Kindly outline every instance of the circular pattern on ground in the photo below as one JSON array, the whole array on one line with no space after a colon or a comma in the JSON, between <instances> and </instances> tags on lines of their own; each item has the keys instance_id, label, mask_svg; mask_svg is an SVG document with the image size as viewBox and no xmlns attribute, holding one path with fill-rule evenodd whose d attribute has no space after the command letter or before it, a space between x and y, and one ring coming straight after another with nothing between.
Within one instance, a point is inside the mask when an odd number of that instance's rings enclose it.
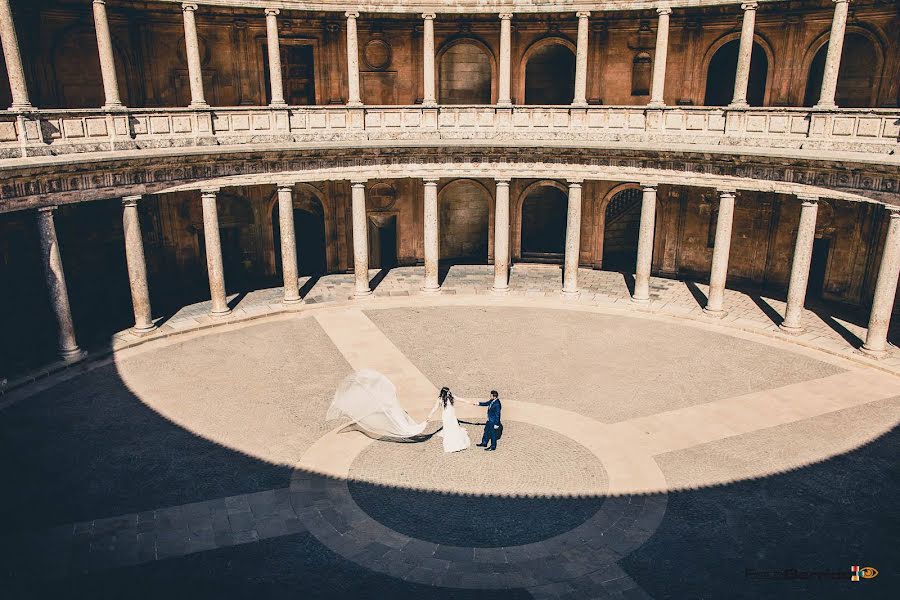
<instances>
[{"instance_id":1,"label":"circular pattern on ground","mask_svg":"<svg viewBox=\"0 0 900 600\"><path fill-rule=\"evenodd\" d=\"M442 451L442 439L436 435L424 443L373 443L357 457L350 470L349 491L359 507L374 519L398 532L430 542L473 547L503 547L537 542L574 529L592 517L602 506L608 486L607 474L595 456L581 445L555 432L531 424L507 420L497 452L487 453L474 446L468 451L447 454ZM473 443L480 441L483 426L475 424L464 424Z\"/></svg>"}]
</instances>

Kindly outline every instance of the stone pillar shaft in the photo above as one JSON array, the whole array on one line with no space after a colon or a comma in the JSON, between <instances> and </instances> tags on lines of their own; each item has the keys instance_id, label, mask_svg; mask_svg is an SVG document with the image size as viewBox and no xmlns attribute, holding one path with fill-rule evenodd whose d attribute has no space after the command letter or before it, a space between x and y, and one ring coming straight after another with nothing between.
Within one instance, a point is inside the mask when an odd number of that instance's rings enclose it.
<instances>
[{"instance_id":1,"label":"stone pillar shaft","mask_svg":"<svg viewBox=\"0 0 900 600\"><path fill-rule=\"evenodd\" d=\"M649 301L649 282L651 273L653 246L654 241L657 194L657 184L653 183L642 184L642 197L639 234L635 275L635 290L632 299L636 302L644 303Z\"/></svg>"},{"instance_id":2,"label":"stone pillar shaft","mask_svg":"<svg viewBox=\"0 0 900 600\"><path fill-rule=\"evenodd\" d=\"M284 290L283 304L291 304L300 302L298 268L292 190L292 186L278 186L277 193L279 212L279 223Z\"/></svg>"},{"instance_id":3,"label":"stone pillar shaft","mask_svg":"<svg viewBox=\"0 0 900 600\"><path fill-rule=\"evenodd\" d=\"M496 184L496 190L494 236L494 282L492 290L497 293L506 293L509 288L509 249L510 227L509 218L510 202L510 179L497 179Z\"/></svg>"},{"instance_id":4,"label":"stone pillar shaft","mask_svg":"<svg viewBox=\"0 0 900 600\"><path fill-rule=\"evenodd\" d=\"M740 6L744 11L737 66L735 84L731 106L738 108L748 106L747 95L755 26L755 19L758 6L757 2L745 2Z\"/></svg>"},{"instance_id":5,"label":"stone pillar shaft","mask_svg":"<svg viewBox=\"0 0 900 600\"><path fill-rule=\"evenodd\" d=\"M512 13L503 13L499 15L500 21L500 46L499 69L499 87L497 104L500 106L511 106L511 23Z\"/></svg>"},{"instance_id":6,"label":"stone pillar shaft","mask_svg":"<svg viewBox=\"0 0 900 600\"><path fill-rule=\"evenodd\" d=\"M112 41L107 16L105 0L93 0L93 12L100 63L105 99L104 108L113 108L122 106L119 94Z\"/></svg>"},{"instance_id":7,"label":"stone pillar shaft","mask_svg":"<svg viewBox=\"0 0 900 600\"><path fill-rule=\"evenodd\" d=\"M877 278L865 343L862 348L863 352L875 356L884 355L887 349L887 338L898 282L900 278L900 209L893 207L884 207L889 213L889 225Z\"/></svg>"},{"instance_id":8,"label":"stone pillar shaft","mask_svg":"<svg viewBox=\"0 0 900 600\"><path fill-rule=\"evenodd\" d=\"M835 98L838 77L848 14L849 0L834 0L835 5L826 58L819 101L815 107L827 109L836 107Z\"/></svg>"},{"instance_id":9,"label":"stone pillar shaft","mask_svg":"<svg viewBox=\"0 0 900 600\"><path fill-rule=\"evenodd\" d=\"M357 35L357 18L360 16L358 12L349 11L345 13L347 20L347 29L346 34L348 81L348 106L362 106L360 93L359 76L359 57Z\"/></svg>"},{"instance_id":10,"label":"stone pillar shaft","mask_svg":"<svg viewBox=\"0 0 900 600\"><path fill-rule=\"evenodd\" d=\"M155 329L152 319L152 311L147 276L146 265L138 207L140 196L123 197L123 227L127 267L135 321L133 331L138 334L144 334Z\"/></svg>"},{"instance_id":11,"label":"stone pillar shaft","mask_svg":"<svg viewBox=\"0 0 900 600\"><path fill-rule=\"evenodd\" d=\"M782 330L791 333L799 333L801 329L801 319L806 297L810 267L815 236L816 223L818 206L818 199L813 197L801 198L802 202L800 217L791 269L784 320L780 326Z\"/></svg>"},{"instance_id":12,"label":"stone pillar shaft","mask_svg":"<svg viewBox=\"0 0 900 600\"><path fill-rule=\"evenodd\" d=\"M578 18L578 25L576 55L576 66L573 105L578 106L586 106L587 80L588 60L589 20L590 12L586 11L581 11L575 14Z\"/></svg>"},{"instance_id":13,"label":"stone pillar shaft","mask_svg":"<svg viewBox=\"0 0 900 600\"><path fill-rule=\"evenodd\" d=\"M41 257L52 308L58 324L58 347L60 356L65 360L73 360L83 355L77 344L65 278L54 221L53 212L56 207L40 208L37 214L37 221L40 237Z\"/></svg>"},{"instance_id":14,"label":"stone pillar shaft","mask_svg":"<svg viewBox=\"0 0 900 600\"><path fill-rule=\"evenodd\" d=\"M228 307L227 300L219 227L217 212L217 190L203 190L201 194L204 226L204 233L206 254L211 301L211 315L217 317L229 314L232 310Z\"/></svg>"},{"instance_id":15,"label":"stone pillar shaft","mask_svg":"<svg viewBox=\"0 0 900 600\"><path fill-rule=\"evenodd\" d=\"M186 49L191 93L191 107L203 107L208 106L204 96L202 70L198 38L196 29L195 12L198 8L197 4L189 3L182 3Z\"/></svg>"},{"instance_id":16,"label":"stone pillar shaft","mask_svg":"<svg viewBox=\"0 0 900 600\"><path fill-rule=\"evenodd\" d=\"M656 40L655 57L653 65L653 71L650 107L661 107L665 105L664 96L664 91L669 33L669 24L671 11L670 7L657 8L658 18L658 24Z\"/></svg>"},{"instance_id":17,"label":"stone pillar shaft","mask_svg":"<svg viewBox=\"0 0 900 600\"><path fill-rule=\"evenodd\" d=\"M267 48L269 65L271 106L286 106L283 89L281 56L280 55L280 45L277 18L280 11L274 8L265 8L267 36Z\"/></svg>"},{"instance_id":18,"label":"stone pillar shaft","mask_svg":"<svg viewBox=\"0 0 900 600\"><path fill-rule=\"evenodd\" d=\"M428 292L436 292L440 290L439 279L439 218L438 213L437 178L424 179L424 209L423 213L424 225L424 249L425 275L423 291Z\"/></svg>"},{"instance_id":19,"label":"stone pillar shaft","mask_svg":"<svg viewBox=\"0 0 900 600\"><path fill-rule=\"evenodd\" d=\"M424 20L423 33L423 105L428 106L436 106L435 71L434 19L437 16L433 13L426 13L422 15Z\"/></svg>"},{"instance_id":20,"label":"stone pillar shaft","mask_svg":"<svg viewBox=\"0 0 900 600\"><path fill-rule=\"evenodd\" d=\"M581 219L582 201L582 186L580 182L569 182L568 194L567 223L562 294L567 295L574 295L578 293L578 285L577 281L580 252Z\"/></svg>"},{"instance_id":21,"label":"stone pillar shaft","mask_svg":"<svg viewBox=\"0 0 900 600\"><path fill-rule=\"evenodd\" d=\"M11 91L12 101L10 109L16 110L30 109L34 107L30 103L20 49L9 0L0 0L0 41L2 48Z\"/></svg>"},{"instance_id":22,"label":"stone pillar shaft","mask_svg":"<svg viewBox=\"0 0 900 600\"><path fill-rule=\"evenodd\" d=\"M704 311L713 316L724 316L723 306L732 232L735 198L735 191L719 191L719 208L710 277L708 301Z\"/></svg>"},{"instance_id":23,"label":"stone pillar shaft","mask_svg":"<svg viewBox=\"0 0 900 600\"><path fill-rule=\"evenodd\" d=\"M351 181L352 195L352 224L354 259L355 287L355 296L358 298L371 296L372 292L369 285L368 268L368 225L367 221L365 181Z\"/></svg>"}]
</instances>

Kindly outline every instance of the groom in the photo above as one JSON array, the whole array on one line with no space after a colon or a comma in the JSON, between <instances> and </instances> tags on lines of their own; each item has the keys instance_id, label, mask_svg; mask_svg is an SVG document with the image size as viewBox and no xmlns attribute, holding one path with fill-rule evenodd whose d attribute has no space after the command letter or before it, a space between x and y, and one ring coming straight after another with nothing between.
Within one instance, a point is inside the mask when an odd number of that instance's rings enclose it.
<instances>
[{"instance_id":1,"label":"groom","mask_svg":"<svg viewBox=\"0 0 900 600\"><path fill-rule=\"evenodd\" d=\"M484 406L489 407L482 442L476 445L490 451L496 450L498 434L502 427L501 418L501 404L498 393L496 390L490 392L491 397L489 401L476 403L480 406ZM488 442L491 442L488 448Z\"/></svg>"}]
</instances>

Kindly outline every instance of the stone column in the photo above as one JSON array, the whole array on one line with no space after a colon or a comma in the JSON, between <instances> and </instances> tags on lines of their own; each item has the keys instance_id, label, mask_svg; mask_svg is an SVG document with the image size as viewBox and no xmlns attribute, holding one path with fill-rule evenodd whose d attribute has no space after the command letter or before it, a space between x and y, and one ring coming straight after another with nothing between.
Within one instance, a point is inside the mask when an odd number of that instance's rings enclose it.
<instances>
[{"instance_id":1,"label":"stone column","mask_svg":"<svg viewBox=\"0 0 900 600\"><path fill-rule=\"evenodd\" d=\"M509 221L510 199L510 179L496 179L495 217L494 230L494 282L492 289L493 293L503 294L509 291L509 249L510 227Z\"/></svg>"},{"instance_id":2,"label":"stone column","mask_svg":"<svg viewBox=\"0 0 900 600\"><path fill-rule=\"evenodd\" d=\"M142 335L154 330L156 327L152 319L152 314L141 228L138 211L138 206L141 196L131 196L122 198L123 206L123 227L126 258L135 322L132 332Z\"/></svg>"},{"instance_id":3,"label":"stone column","mask_svg":"<svg viewBox=\"0 0 900 600\"><path fill-rule=\"evenodd\" d=\"M658 16L658 26L656 40L655 57L653 67L653 71L651 99L647 107L656 108L660 108L665 106L664 95L664 88L666 72L667 51L669 34L669 26L670 16L672 9L668 7L661 7L657 9Z\"/></svg>"},{"instance_id":4,"label":"stone column","mask_svg":"<svg viewBox=\"0 0 900 600\"><path fill-rule=\"evenodd\" d=\"M716 317L724 317L726 313L723 309L724 294L727 276L732 231L735 200L735 190L719 190L719 208L712 261L707 304L703 311L708 315Z\"/></svg>"},{"instance_id":5,"label":"stone column","mask_svg":"<svg viewBox=\"0 0 900 600\"><path fill-rule=\"evenodd\" d=\"M731 108L748 108L747 95L755 25L755 17L759 3L755 2L744 2L741 7L744 11L737 66L735 84Z\"/></svg>"},{"instance_id":6,"label":"stone column","mask_svg":"<svg viewBox=\"0 0 900 600\"><path fill-rule=\"evenodd\" d=\"M119 96L117 77L112 42L107 17L105 0L93 0L93 11L103 85L104 89L105 101L103 108L119 108L123 106Z\"/></svg>"},{"instance_id":7,"label":"stone column","mask_svg":"<svg viewBox=\"0 0 900 600\"><path fill-rule=\"evenodd\" d=\"M359 59L357 35L357 19L360 13L352 11L347 11L345 15L347 19L347 30L346 34L348 81L348 106L362 106L359 82Z\"/></svg>"},{"instance_id":8,"label":"stone column","mask_svg":"<svg viewBox=\"0 0 900 600\"><path fill-rule=\"evenodd\" d=\"M900 278L900 208L886 206L885 210L889 212L889 225L881 260L871 310L865 342L861 349L865 353L876 357L885 355L887 348L887 338L898 282Z\"/></svg>"},{"instance_id":9,"label":"stone column","mask_svg":"<svg viewBox=\"0 0 900 600\"><path fill-rule=\"evenodd\" d=\"M201 61L194 13L199 5L192 3L182 3L187 58L191 93L190 107L208 107L204 94Z\"/></svg>"},{"instance_id":10,"label":"stone column","mask_svg":"<svg viewBox=\"0 0 900 600\"><path fill-rule=\"evenodd\" d=\"M511 21L512 13L501 13L499 16L501 24L500 31L499 83L499 87L497 105L506 107L511 106Z\"/></svg>"},{"instance_id":11,"label":"stone column","mask_svg":"<svg viewBox=\"0 0 900 600\"><path fill-rule=\"evenodd\" d=\"M566 233L563 287L562 292L563 296L574 296L578 294L578 288L577 279L580 251L581 217L582 201L582 188L581 181L569 181L568 192L567 226Z\"/></svg>"},{"instance_id":12,"label":"stone column","mask_svg":"<svg viewBox=\"0 0 900 600\"><path fill-rule=\"evenodd\" d=\"M286 106L283 89L281 60L277 16L280 12L278 8L265 8L267 36L267 48L269 65L271 106L276 107L282 107Z\"/></svg>"},{"instance_id":13,"label":"stone column","mask_svg":"<svg viewBox=\"0 0 900 600\"><path fill-rule=\"evenodd\" d=\"M65 278L55 227L53 213L56 207L38 208L37 221L40 236L41 256L51 303L58 325L58 346L60 357L67 361L74 360L81 357L83 353L77 344Z\"/></svg>"},{"instance_id":14,"label":"stone column","mask_svg":"<svg viewBox=\"0 0 900 600\"><path fill-rule=\"evenodd\" d=\"M642 183L642 198L637 256L635 274L635 290L631 300L638 303L649 303L649 282L651 273L653 248L655 232L655 223L657 196L657 183Z\"/></svg>"},{"instance_id":15,"label":"stone column","mask_svg":"<svg viewBox=\"0 0 900 600\"><path fill-rule=\"evenodd\" d=\"M299 293L298 272L292 190L294 186L288 185L278 185L277 190L279 213L279 222L284 290L283 304L295 304L302 301Z\"/></svg>"},{"instance_id":16,"label":"stone column","mask_svg":"<svg viewBox=\"0 0 900 600\"><path fill-rule=\"evenodd\" d=\"M828 45L820 96L819 100L815 107L821 109L836 109L835 96L840 65L847 20L849 0L834 0L835 7Z\"/></svg>"},{"instance_id":17,"label":"stone column","mask_svg":"<svg viewBox=\"0 0 900 600\"><path fill-rule=\"evenodd\" d=\"M204 227L204 234L211 302L211 316L218 317L228 315L231 311L227 302L223 263L216 203L218 189L201 191Z\"/></svg>"},{"instance_id":18,"label":"stone column","mask_svg":"<svg viewBox=\"0 0 900 600\"><path fill-rule=\"evenodd\" d=\"M433 13L425 13L421 15L424 20L423 38L423 106L435 106L437 103L436 99L435 78L435 56L434 33L434 20L437 16Z\"/></svg>"},{"instance_id":19,"label":"stone column","mask_svg":"<svg viewBox=\"0 0 900 600\"><path fill-rule=\"evenodd\" d=\"M578 27L576 51L576 64L573 106L587 106L586 94L587 90L588 45L590 11L581 11L576 13L578 20Z\"/></svg>"},{"instance_id":20,"label":"stone column","mask_svg":"<svg viewBox=\"0 0 900 600\"><path fill-rule=\"evenodd\" d=\"M29 100L27 86L15 27L9 0L0 0L0 41L2 48L11 91L12 101L11 110L25 110L34 108Z\"/></svg>"},{"instance_id":21,"label":"stone column","mask_svg":"<svg viewBox=\"0 0 900 600\"><path fill-rule=\"evenodd\" d=\"M366 208L366 180L352 180L351 184L352 190L352 224L354 259L355 287L355 297L364 298L372 295L372 291L369 286L368 270L369 266L368 251L368 226Z\"/></svg>"},{"instance_id":22,"label":"stone column","mask_svg":"<svg viewBox=\"0 0 900 600\"><path fill-rule=\"evenodd\" d=\"M424 209L423 213L424 227L424 246L425 276L422 291L428 293L440 292L439 277L439 223L437 190L438 178L425 178L424 183Z\"/></svg>"},{"instance_id":23,"label":"stone column","mask_svg":"<svg viewBox=\"0 0 900 600\"><path fill-rule=\"evenodd\" d=\"M801 196L802 203L800 217L791 269L784 320L780 326L783 331L794 334L802 332L801 318L804 307L815 235L818 202L818 198Z\"/></svg>"}]
</instances>

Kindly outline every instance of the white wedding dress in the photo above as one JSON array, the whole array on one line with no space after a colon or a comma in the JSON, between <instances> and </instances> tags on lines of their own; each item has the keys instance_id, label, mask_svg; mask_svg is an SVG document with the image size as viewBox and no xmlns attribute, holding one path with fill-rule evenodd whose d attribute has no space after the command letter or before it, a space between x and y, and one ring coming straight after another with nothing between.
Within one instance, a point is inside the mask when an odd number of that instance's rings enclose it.
<instances>
[{"instance_id":1,"label":"white wedding dress","mask_svg":"<svg viewBox=\"0 0 900 600\"><path fill-rule=\"evenodd\" d=\"M449 403L443 408L442 415L442 422L443 426L442 430L438 432L439 436L443 437L443 448L445 453L457 452L469 448L471 444L467 431L459 425L454 405Z\"/></svg>"},{"instance_id":2,"label":"white wedding dress","mask_svg":"<svg viewBox=\"0 0 900 600\"><path fill-rule=\"evenodd\" d=\"M390 380L380 373L371 369L363 369L346 377L339 386L326 415L326 421L346 416L361 429L370 434L381 437L409 438L421 434L427 426L431 414L422 422L415 422L401 405L397 395L396 388Z\"/></svg>"}]
</instances>

